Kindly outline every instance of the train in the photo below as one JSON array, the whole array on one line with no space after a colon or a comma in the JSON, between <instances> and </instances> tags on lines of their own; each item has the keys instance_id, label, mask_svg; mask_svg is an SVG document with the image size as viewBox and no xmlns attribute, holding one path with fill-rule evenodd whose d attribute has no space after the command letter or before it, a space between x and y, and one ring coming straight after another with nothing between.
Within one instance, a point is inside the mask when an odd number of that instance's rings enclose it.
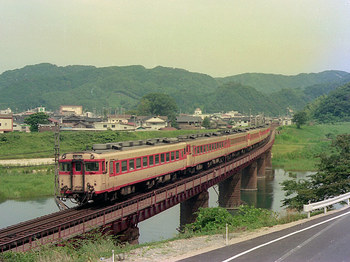
<instances>
[{"instance_id":1,"label":"train","mask_svg":"<svg viewBox=\"0 0 350 262\"><path fill-rule=\"evenodd\" d=\"M183 176L190 176L219 164L229 161L235 157L262 144L268 140L272 129L268 125L244 130L227 130L219 132L196 134L174 138L159 138L145 140L120 142L116 143L96 144L89 151L66 153L60 156L58 178L60 197L65 200L69 199L79 204L83 204L90 201L113 201L124 198L138 192L142 192L175 180Z\"/></svg>"}]
</instances>

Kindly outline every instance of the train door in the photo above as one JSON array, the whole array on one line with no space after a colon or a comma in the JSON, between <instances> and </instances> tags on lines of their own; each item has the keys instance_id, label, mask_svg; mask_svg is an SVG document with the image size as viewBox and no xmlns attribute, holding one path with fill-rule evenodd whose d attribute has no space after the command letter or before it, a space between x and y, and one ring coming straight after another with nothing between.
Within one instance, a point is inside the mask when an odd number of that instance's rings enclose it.
<instances>
[{"instance_id":1,"label":"train door","mask_svg":"<svg viewBox=\"0 0 350 262\"><path fill-rule=\"evenodd\" d=\"M80 191L84 192L85 190L84 186L85 182L85 175L83 161L79 160L74 161L73 159L72 166L72 173L71 177L72 189L74 191Z\"/></svg>"}]
</instances>

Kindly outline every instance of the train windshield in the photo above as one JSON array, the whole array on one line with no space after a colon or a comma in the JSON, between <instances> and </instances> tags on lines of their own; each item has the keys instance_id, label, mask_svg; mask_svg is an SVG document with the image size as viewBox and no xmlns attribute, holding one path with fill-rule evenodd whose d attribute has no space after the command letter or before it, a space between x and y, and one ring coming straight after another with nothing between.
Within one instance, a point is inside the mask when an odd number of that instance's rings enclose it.
<instances>
[{"instance_id":1,"label":"train windshield","mask_svg":"<svg viewBox=\"0 0 350 262\"><path fill-rule=\"evenodd\" d=\"M89 172L94 171L94 172L99 171L99 162L85 162L85 170Z\"/></svg>"},{"instance_id":2,"label":"train windshield","mask_svg":"<svg viewBox=\"0 0 350 262\"><path fill-rule=\"evenodd\" d=\"M61 162L60 165L60 171L66 172L70 172L72 169L72 163L70 162Z\"/></svg>"}]
</instances>

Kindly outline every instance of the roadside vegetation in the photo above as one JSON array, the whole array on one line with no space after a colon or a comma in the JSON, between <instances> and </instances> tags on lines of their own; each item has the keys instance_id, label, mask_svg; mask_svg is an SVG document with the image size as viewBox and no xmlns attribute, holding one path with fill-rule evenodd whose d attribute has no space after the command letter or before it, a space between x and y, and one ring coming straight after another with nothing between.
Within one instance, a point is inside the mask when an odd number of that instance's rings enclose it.
<instances>
[{"instance_id":1,"label":"roadside vegetation","mask_svg":"<svg viewBox=\"0 0 350 262\"><path fill-rule=\"evenodd\" d=\"M306 125L299 129L294 126L284 126L278 128L274 145L272 149L273 156L272 161L274 167L281 167L288 171L316 171L318 167L319 161L318 155L329 150L329 146L332 140L339 134L350 133L350 122L344 122L340 123L332 124Z\"/></svg>"},{"instance_id":2,"label":"roadside vegetation","mask_svg":"<svg viewBox=\"0 0 350 262\"><path fill-rule=\"evenodd\" d=\"M52 262L61 261L98 261L101 257L110 258L113 250L116 254L120 254L121 259L128 256L128 252L141 247L146 246L153 248L175 240L194 237L202 235L215 234L221 234L225 232L226 223L228 224L230 233L241 233L247 231L251 231L263 227L269 227L274 225L288 223L306 217L305 215L295 214L289 214L284 217L279 217L277 213L268 210L246 206L241 206L233 217L225 208L206 208L198 210L198 218L194 223L186 226L183 233L178 235L172 239L138 245L121 245L114 237L110 236L102 235L96 232L88 235L85 239L81 239L76 242L66 242L61 246L43 246L40 250L24 252L8 252L0 255L0 261L30 261L48 261Z\"/></svg>"},{"instance_id":3,"label":"roadside vegetation","mask_svg":"<svg viewBox=\"0 0 350 262\"><path fill-rule=\"evenodd\" d=\"M318 172L308 176L308 179L302 179L298 180L294 179L290 180L286 180L282 182L283 189L286 197L283 201L283 205L293 209L302 210L304 204L307 204L310 200L312 203L316 202L350 192L350 186L349 182L350 178L350 134L342 134L333 139L331 146L324 153L320 154L320 162L318 166Z\"/></svg>"}]
</instances>

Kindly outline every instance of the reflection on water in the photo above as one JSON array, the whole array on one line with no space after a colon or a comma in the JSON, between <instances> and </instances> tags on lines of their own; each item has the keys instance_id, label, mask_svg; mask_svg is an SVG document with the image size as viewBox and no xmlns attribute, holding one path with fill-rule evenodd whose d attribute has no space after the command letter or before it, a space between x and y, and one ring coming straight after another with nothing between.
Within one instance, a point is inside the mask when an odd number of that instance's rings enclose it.
<instances>
[{"instance_id":1,"label":"reflection on water","mask_svg":"<svg viewBox=\"0 0 350 262\"><path fill-rule=\"evenodd\" d=\"M258 179L258 191L241 191L241 199L245 204L252 205L259 208L264 208L272 210L277 212L281 212L284 208L280 206L282 206L282 201L285 197L281 184L283 181L292 179L289 172L287 172L281 169L272 170L272 175L268 175L264 178ZM305 178L309 175L313 174L315 172L293 172L296 176L297 179L301 179Z\"/></svg>"},{"instance_id":2,"label":"reflection on water","mask_svg":"<svg viewBox=\"0 0 350 262\"><path fill-rule=\"evenodd\" d=\"M267 176L258 180L258 191L241 191L241 200L247 204L262 208L270 209L274 211L280 212L284 209L281 207L284 194L280 184L283 180L291 179L288 172L281 169L276 169L273 175ZM10 200L0 203L0 212L1 216L0 223L0 228L2 228L44 215L59 211L52 197L49 198L41 198L32 200L20 201ZM180 205L177 205L145 221L139 223L140 235L139 243L143 243L170 238L177 234L177 228L179 227ZM209 189L209 206L214 207L218 206L218 188L216 186ZM309 175L313 172L296 172L297 179L304 178Z\"/></svg>"}]
</instances>

